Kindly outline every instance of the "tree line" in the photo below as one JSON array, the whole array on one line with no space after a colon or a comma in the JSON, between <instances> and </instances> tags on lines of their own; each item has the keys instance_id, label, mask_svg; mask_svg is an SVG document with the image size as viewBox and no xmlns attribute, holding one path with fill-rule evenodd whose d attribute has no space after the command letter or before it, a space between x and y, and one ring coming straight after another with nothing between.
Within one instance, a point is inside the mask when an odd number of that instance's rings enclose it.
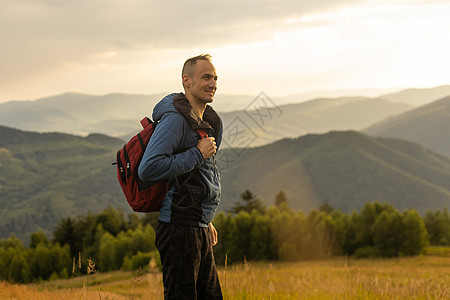
<instances>
[{"instance_id":1,"label":"tree line","mask_svg":"<svg viewBox=\"0 0 450 300\"><path fill-rule=\"evenodd\" d=\"M219 233L219 243L214 248L216 262L223 265L226 260L228 264L239 263L245 260L276 260L289 261L322 258L341 255L360 257L394 257L420 254L426 245L450 245L450 218L447 209L426 212L422 218L416 210L411 209L400 212L391 205L378 202L366 203L360 212L345 214L325 203L319 209L306 213L291 209L283 191L277 195L273 206L267 207L249 190L241 194L241 199L227 212L219 212L213 222ZM158 214L152 213L142 215L134 214L125 215L121 210L110 207L97 214L90 213L84 216L63 218L55 227L51 240L40 230L31 234L28 246L13 235L7 239L0 240L0 280L23 283L82 275L87 273L88 261L93 261L99 271L147 269L160 267L159 256L154 243Z\"/></svg>"},{"instance_id":2,"label":"tree line","mask_svg":"<svg viewBox=\"0 0 450 300\"><path fill-rule=\"evenodd\" d=\"M157 214L147 214L140 218L137 214L125 215L120 209L109 207L102 212L97 214L89 213L84 216L62 218L53 231L53 238L49 239L41 230L31 234L28 247L19 239L13 235L6 239L0 240L0 280L7 280L11 282L24 283L61 278L67 278L82 275L88 272L89 261L94 262L96 270L102 271L119 270L132 270L137 269L141 266L148 269L150 261L154 262L154 268L160 267L159 256L154 243L155 233L154 229L157 223Z\"/></svg>"},{"instance_id":3,"label":"tree line","mask_svg":"<svg viewBox=\"0 0 450 300\"><path fill-rule=\"evenodd\" d=\"M221 212L215 217L214 224L220 234L220 242L215 249L216 261L223 264L226 255L227 263L241 262L243 255L248 260L282 260L286 261L306 259L313 259L341 255L346 255L362 258L407 256L421 254L426 245L450 245L450 218L446 208L442 211L427 211L423 218L415 209L410 209L400 212L394 206L376 201L365 204L359 213L355 211L349 214L345 214L325 203L317 210L313 210L307 214L301 211L295 211L289 207L286 197L282 191L276 196L275 206L265 207L262 201L248 190L241 195L242 201L234 205L228 214Z\"/></svg>"}]
</instances>

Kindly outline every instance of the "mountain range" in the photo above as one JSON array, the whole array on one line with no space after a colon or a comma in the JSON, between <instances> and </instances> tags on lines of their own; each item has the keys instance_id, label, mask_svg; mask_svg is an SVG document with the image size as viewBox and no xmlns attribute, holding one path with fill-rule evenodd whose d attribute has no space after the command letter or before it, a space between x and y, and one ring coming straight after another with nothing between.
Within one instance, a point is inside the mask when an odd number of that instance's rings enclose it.
<instances>
[{"instance_id":1,"label":"mountain range","mask_svg":"<svg viewBox=\"0 0 450 300\"><path fill-rule=\"evenodd\" d=\"M252 143L248 145L253 147L271 143L282 138L291 138L310 133L325 133L332 130L362 130L373 124L413 109L418 104L429 103L441 97L450 95L450 85L427 89L410 89L373 98L361 96L326 98L316 98L305 102L305 96L320 95L316 93L271 98L263 93L257 96L241 95L217 95L213 105L223 118L224 128L235 128L237 122L252 134ZM98 96L74 93L67 93L60 95L39 99L32 101L13 101L0 103L0 125L25 130L41 132L61 132L84 136L95 133L127 139L140 130L139 120L146 116L150 117L154 106L165 94L143 95L113 94ZM228 141L222 147L239 147L243 145ZM261 119L262 114L270 115L270 118ZM242 107L238 110L231 110L235 107Z\"/></svg>"},{"instance_id":2,"label":"mountain range","mask_svg":"<svg viewBox=\"0 0 450 300\"><path fill-rule=\"evenodd\" d=\"M217 158L222 171L223 195L220 210L229 210L239 199L242 192L249 188L268 205L272 204L277 193L283 189L292 208L308 211L325 202L345 212L361 208L364 203L375 200L392 203L399 209L413 207L423 213L428 209L440 209L450 204L450 129L450 85L431 89L411 89L374 98L362 97L317 98L306 102L278 105L279 99L272 99L262 92L258 97L240 96L215 98L232 103L246 102L244 109L220 113L224 126L222 146ZM111 166L116 152L124 143L124 139L139 129L139 119L148 112L163 95L132 95L116 94L96 96L71 93L32 101L13 101L0 104L0 123L9 126L0 126L0 238L7 237L12 232L24 240L39 227L49 235L54 225L63 217L97 212L111 205L131 212L116 181L115 168ZM425 104L418 107L411 105Z\"/></svg>"},{"instance_id":3,"label":"mountain range","mask_svg":"<svg viewBox=\"0 0 450 300\"><path fill-rule=\"evenodd\" d=\"M387 119L373 125L365 129L364 132L374 136L393 137L401 138L419 143L450 158L450 96L439 100L404 113Z\"/></svg>"},{"instance_id":4,"label":"mountain range","mask_svg":"<svg viewBox=\"0 0 450 300\"><path fill-rule=\"evenodd\" d=\"M223 194L220 210L229 210L240 198L240 194L248 188L261 198L267 205L272 204L276 193L283 189L292 208L307 211L325 202L345 212L361 208L365 202L375 200L392 203L399 209L413 207L423 213L427 209L441 209L450 203L450 160L433 152L421 145L397 139L376 138L353 131L346 131L323 134L311 134L293 139L284 139L271 144L254 148L230 148L220 150L217 157L222 173ZM115 159L115 153L123 144L122 140L98 134L81 137L67 134L27 132L0 126L0 239L14 233L25 241L30 233L42 228L49 235L55 224L63 217L101 211L109 205L122 208L126 212L130 212L116 179L116 168L110 165Z\"/></svg>"},{"instance_id":5,"label":"mountain range","mask_svg":"<svg viewBox=\"0 0 450 300\"><path fill-rule=\"evenodd\" d=\"M423 89L415 88L407 89L387 94L382 95L381 98L394 102L400 103L404 103L415 106L420 106L428 104L434 101L445 97L450 95L450 85L445 85L432 88L421 88Z\"/></svg>"},{"instance_id":6,"label":"mountain range","mask_svg":"<svg viewBox=\"0 0 450 300\"><path fill-rule=\"evenodd\" d=\"M248 110L225 113L220 114L223 121L225 132L225 147L240 147L240 142L232 142L228 136L228 132L247 130L253 138L249 146L253 147L268 144L283 138L293 138L310 133L325 133L331 130L360 130L387 117L395 115L409 110L411 106L404 104L387 101L381 98L351 97L344 97L340 98L321 98L299 103L276 106L273 100L268 106L260 105L254 105Z\"/></svg>"},{"instance_id":7,"label":"mountain range","mask_svg":"<svg viewBox=\"0 0 450 300\"><path fill-rule=\"evenodd\" d=\"M140 130L139 121L146 116L150 117L154 106L164 95L136 95L114 94L99 96L95 96L80 94L65 94L31 101L16 101L0 104L0 125L25 130L44 132L61 132L85 136L91 133L98 133L121 138L125 140ZM240 101L246 104L245 109L221 113L225 128L229 126L234 120L239 119L259 138L253 146L269 143L283 137L295 137L308 133L323 133L332 130L360 130L389 116L407 111L413 107L407 104L391 102L380 98L374 99L363 97L322 98L300 103L277 105L276 100L270 99L270 106L261 107L261 97L239 96L222 96L214 101L218 103ZM259 124L250 117L259 108L274 108L281 113L279 118L268 124Z\"/></svg>"},{"instance_id":8,"label":"mountain range","mask_svg":"<svg viewBox=\"0 0 450 300\"><path fill-rule=\"evenodd\" d=\"M389 138L375 138L352 130L342 132L332 132L320 135L310 134L294 139L286 139L264 146L235 153L230 149L225 149L219 157L219 164L222 170L223 187L222 209L229 210L234 204L234 200L247 188L257 195L268 205L273 204L276 195L280 190L284 191L292 208L307 211L326 203L345 212L359 209L367 202L377 200L390 203L400 209L414 208L423 213L428 209L437 209L450 205L450 159L433 152L421 145L404 140Z\"/></svg>"},{"instance_id":9,"label":"mountain range","mask_svg":"<svg viewBox=\"0 0 450 300\"><path fill-rule=\"evenodd\" d=\"M163 95L136 95L114 94L100 96L96 96L73 93L68 93L61 95L40 99L33 101L13 101L0 104L0 124L6 126L24 130L29 130L41 132L61 132L79 135L87 135L91 133L100 133L112 136L119 136L125 133L129 133L137 129L141 118L145 116L145 112L150 111L156 103Z\"/></svg>"}]
</instances>

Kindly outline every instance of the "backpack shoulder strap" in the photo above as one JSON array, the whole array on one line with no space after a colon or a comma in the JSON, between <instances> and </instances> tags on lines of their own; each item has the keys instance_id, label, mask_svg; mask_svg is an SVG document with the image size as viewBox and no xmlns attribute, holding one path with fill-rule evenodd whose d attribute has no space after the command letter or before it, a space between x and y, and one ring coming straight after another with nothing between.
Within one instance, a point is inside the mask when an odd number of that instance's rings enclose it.
<instances>
[{"instance_id":1,"label":"backpack shoulder strap","mask_svg":"<svg viewBox=\"0 0 450 300\"><path fill-rule=\"evenodd\" d=\"M203 139L208 137L208 135L206 131L207 130L201 129L196 129L197 132L201 137Z\"/></svg>"}]
</instances>

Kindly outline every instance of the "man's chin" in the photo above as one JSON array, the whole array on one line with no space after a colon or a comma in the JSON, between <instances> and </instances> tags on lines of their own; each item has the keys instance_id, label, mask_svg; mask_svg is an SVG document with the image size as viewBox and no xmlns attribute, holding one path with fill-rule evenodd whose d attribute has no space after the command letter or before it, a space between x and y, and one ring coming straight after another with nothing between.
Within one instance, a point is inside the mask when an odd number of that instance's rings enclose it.
<instances>
[{"instance_id":1,"label":"man's chin","mask_svg":"<svg viewBox=\"0 0 450 300\"><path fill-rule=\"evenodd\" d=\"M203 100L205 103L212 103L214 99L214 96L210 97L204 97Z\"/></svg>"}]
</instances>

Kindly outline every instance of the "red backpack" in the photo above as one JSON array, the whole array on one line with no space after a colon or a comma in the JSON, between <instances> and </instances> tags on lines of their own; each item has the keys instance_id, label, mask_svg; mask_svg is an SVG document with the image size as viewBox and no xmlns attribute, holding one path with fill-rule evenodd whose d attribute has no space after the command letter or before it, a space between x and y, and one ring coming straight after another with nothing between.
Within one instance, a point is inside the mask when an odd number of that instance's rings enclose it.
<instances>
[{"instance_id":1,"label":"red backpack","mask_svg":"<svg viewBox=\"0 0 450 300\"><path fill-rule=\"evenodd\" d=\"M140 180L138 173L138 169L148 143L156 127L157 122L152 122L147 116L140 122L143 127L141 131L130 139L122 148L118 150L116 159L117 169L117 177L127 200L134 212L148 212L159 211L162 202L169 188L169 183L166 181L148 182ZM202 138L208 137L204 130L196 130Z\"/></svg>"}]
</instances>

